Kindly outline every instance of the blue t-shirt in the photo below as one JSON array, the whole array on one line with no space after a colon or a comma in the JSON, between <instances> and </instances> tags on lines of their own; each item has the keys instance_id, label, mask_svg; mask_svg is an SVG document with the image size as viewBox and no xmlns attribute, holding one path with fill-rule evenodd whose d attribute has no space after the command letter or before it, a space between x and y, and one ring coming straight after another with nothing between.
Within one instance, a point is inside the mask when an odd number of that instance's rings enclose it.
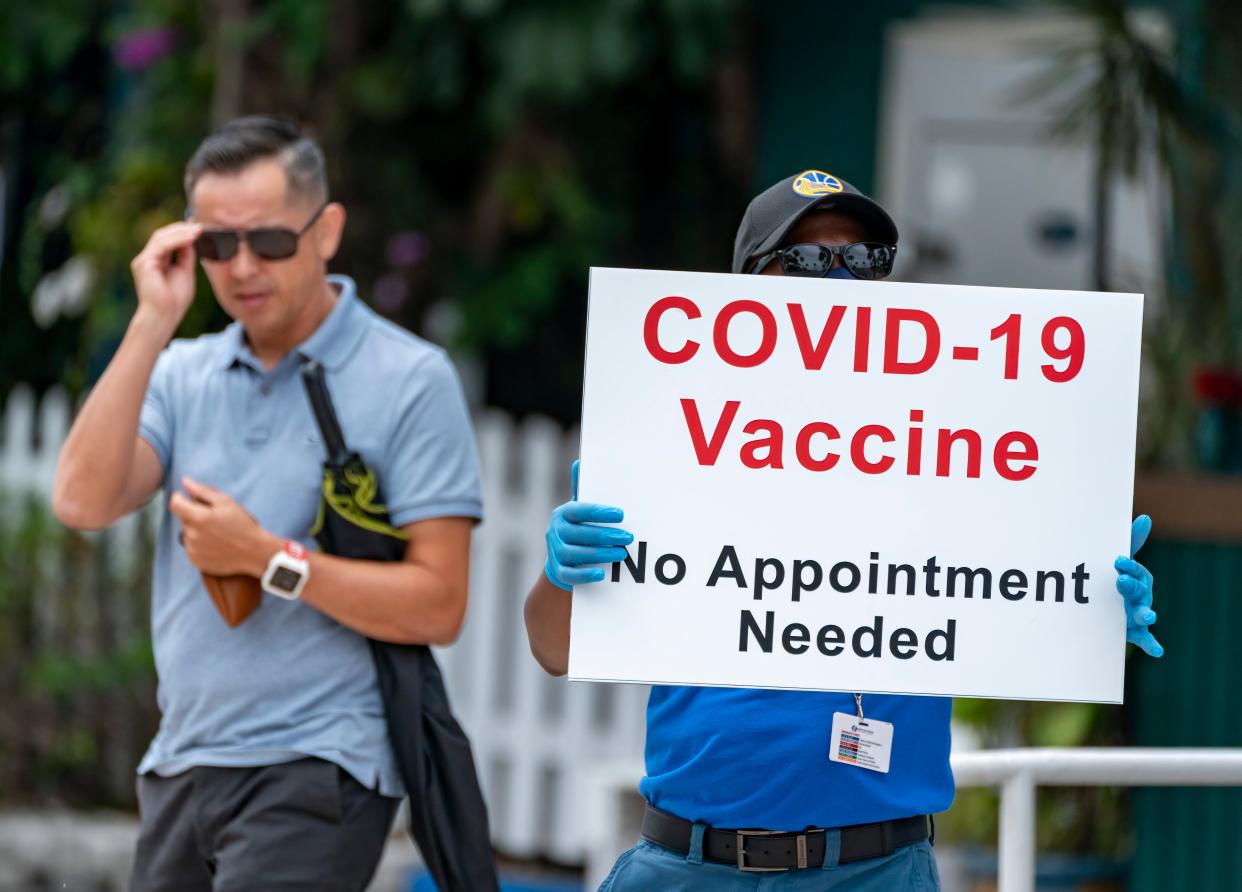
<instances>
[{"instance_id":1,"label":"blue t-shirt","mask_svg":"<svg viewBox=\"0 0 1242 892\"><path fill-rule=\"evenodd\" d=\"M851 825L941 812L950 808L955 792L949 761L951 700L947 698L864 694L862 700L864 715L894 724L890 771L881 773L828 760L833 712L856 713L852 694L727 688L653 686L647 709L646 773L639 790L652 805L684 819L717 827L783 830Z\"/></svg>"},{"instance_id":2,"label":"blue t-shirt","mask_svg":"<svg viewBox=\"0 0 1242 892\"><path fill-rule=\"evenodd\" d=\"M335 307L312 335L269 371L251 354L237 322L218 334L172 343L157 361L141 415L140 434L156 450L164 467L164 511L156 545L152 592L152 630L162 724L138 770L172 776L193 766L260 766L312 755L337 763L366 786L396 797L404 792L388 741L385 717L366 638L304 603L264 595L260 609L234 630L225 625L178 541L180 523L167 511L167 495L186 476L220 489L238 501L269 532L316 548L309 534L319 503L325 451L298 371L305 357L322 363L348 445L375 469L394 525L443 516L482 516L478 463L469 416L456 375L444 352L379 317L360 301L350 278L329 276L340 293Z\"/></svg>"}]
</instances>

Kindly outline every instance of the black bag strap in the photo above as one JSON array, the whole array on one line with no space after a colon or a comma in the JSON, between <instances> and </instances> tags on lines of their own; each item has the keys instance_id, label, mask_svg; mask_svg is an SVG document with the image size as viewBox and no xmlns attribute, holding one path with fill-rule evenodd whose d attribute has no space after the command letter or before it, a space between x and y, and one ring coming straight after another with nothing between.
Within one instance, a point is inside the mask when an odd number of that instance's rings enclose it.
<instances>
[{"instance_id":1,"label":"black bag strap","mask_svg":"<svg viewBox=\"0 0 1242 892\"><path fill-rule=\"evenodd\" d=\"M324 367L317 360L309 359L301 365L302 380L326 449L329 463L343 465L349 457L349 451L326 384Z\"/></svg>"}]
</instances>

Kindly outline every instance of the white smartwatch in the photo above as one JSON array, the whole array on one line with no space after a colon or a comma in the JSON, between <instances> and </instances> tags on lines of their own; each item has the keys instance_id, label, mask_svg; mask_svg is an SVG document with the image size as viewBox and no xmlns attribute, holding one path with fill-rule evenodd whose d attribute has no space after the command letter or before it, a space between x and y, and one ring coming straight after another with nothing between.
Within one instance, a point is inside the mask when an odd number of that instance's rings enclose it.
<instances>
[{"instance_id":1,"label":"white smartwatch","mask_svg":"<svg viewBox=\"0 0 1242 892\"><path fill-rule=\"evenodd\" d=\"M265 592L284 599L291 600L299 598L309 576L310 572L306 549L299 543L291 540L286 540L282 549L275 554L269 561L261 581L262 588Z\"/></svg>"}]
</instances>

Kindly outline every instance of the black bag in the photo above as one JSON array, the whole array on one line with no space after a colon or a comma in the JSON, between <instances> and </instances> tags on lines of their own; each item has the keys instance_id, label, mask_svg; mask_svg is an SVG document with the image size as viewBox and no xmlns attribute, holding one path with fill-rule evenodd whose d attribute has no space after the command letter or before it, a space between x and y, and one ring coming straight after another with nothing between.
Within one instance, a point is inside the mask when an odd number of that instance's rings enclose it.
<instances>
[{"instance_id":1,"label":"black bag","mask_svg":"<svg viewBox=\"0 0 1242 892\"><path fill-rule=\"evenodd\" d=\"M498 889L487 815L468 738L453 715L438 665L428 646L396 644L369 639L386 714L389 737L409 798L410 832L421 853L427 868L441 892L484 892ZM351 558L394 561L404 558L408 535L393 526L381 498L375 472L347 447L326 386L323 367L312 359L301 366L303 382L326 448L319 512L312 533L324 552Z\"/></svg>"}]
</instances>

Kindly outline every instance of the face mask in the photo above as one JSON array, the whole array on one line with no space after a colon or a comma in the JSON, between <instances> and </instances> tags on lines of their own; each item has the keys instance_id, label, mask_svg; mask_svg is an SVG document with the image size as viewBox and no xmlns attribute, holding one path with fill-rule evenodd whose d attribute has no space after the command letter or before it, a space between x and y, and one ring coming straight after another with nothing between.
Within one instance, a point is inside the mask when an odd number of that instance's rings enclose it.
<instances>
[{"instance_id":1,"label":"face mask","mask_svg":"<svg viewBox=\"0 0 1242 892\"><path fill-rule=\"evenodd\" d=\"M850 279L852 280L857 278L846 268L842 266L837 266L829 269L825 278L840 279Z\"/></svg>"}]
</instances>

